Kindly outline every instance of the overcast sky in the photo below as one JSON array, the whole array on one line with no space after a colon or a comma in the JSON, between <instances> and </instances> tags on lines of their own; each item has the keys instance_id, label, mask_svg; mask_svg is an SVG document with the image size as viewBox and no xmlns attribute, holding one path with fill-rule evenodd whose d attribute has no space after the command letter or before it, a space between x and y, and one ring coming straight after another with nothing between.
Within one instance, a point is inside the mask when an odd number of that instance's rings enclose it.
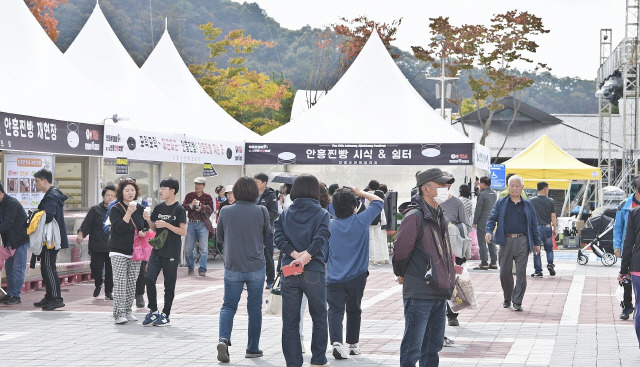
<instances>
[{"instance_id":1,"label":"overcast sky","mask_svg":"<svg viewBox=\"0 0 640 367\"><path fill-rule=\"evenodd\" d=\"M613 48L624 38L625 0L596 1L590 0L377 0L255 0L265 11L285 28L298 29L306 25L314 27L324 27L336 22L340 16L350 19L363 15L380 22L389 22L402 17L402 24L399 28L394 45L409 52L412 45L427 45L429 35L429 18L441 16L449 17L453 25L488 23L492 15L515 9L522 11L526 10L541 18L545 27L551 32L536 38L540 46L533 60L549 64L552 74L561 77L567 76L595 80L599 62L599 34L601 28L611 28L613 32ZM245 0L233 0L241 3Z\"/></svg>"}]
</instances>

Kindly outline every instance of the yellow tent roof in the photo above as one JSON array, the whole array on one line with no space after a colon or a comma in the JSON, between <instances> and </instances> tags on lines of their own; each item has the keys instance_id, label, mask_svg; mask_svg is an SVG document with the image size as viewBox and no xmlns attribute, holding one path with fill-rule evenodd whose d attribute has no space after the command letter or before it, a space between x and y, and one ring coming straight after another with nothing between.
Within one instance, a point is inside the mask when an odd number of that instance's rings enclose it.
<instances>
[{"instance_id":1,"label":"yellow tent roof","mask_svg":"<svg viewBox=\"0 0 640 367\"><path fill-rule=\"evenodd\" d=\"M506 173L514 173L520 175L526 180L536 180L540 181L553 180L599 180L601 177L601 170L597 167L590 166L577 160L559 147L547 136L543 135L523 151L514 157L504 163L506 168Z\"/></svg>"}]
</instances>

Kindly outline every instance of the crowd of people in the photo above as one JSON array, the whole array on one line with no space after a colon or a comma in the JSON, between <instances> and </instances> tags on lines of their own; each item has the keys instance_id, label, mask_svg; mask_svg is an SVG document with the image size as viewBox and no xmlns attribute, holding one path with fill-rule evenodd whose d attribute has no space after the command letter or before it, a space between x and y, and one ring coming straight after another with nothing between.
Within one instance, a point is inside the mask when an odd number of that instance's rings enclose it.
<instances>
[{"instance_id":1,"label":"crowd of people","mask_svg":"<svg viewBox=\"0 0 640 367\"><path fill-rule=\"evenodd\" d=\"M329 344L334 358L340 360L360 353L361 304L371 266L390 262L385 226L389 220L386 186L372 179L365 189L322 184L314 175L298 175L292 183L282 185L278 193L268 185L268 175L261 173L252 177L241 177L232 185L215 187L216 197L205 194L206 178L195 178L195 191L188 193L181 205L178 199L179 182L171 178L162 180L157 191L162 202L151 209L141 198L140 188L134 179L124 178L102 190L102 202L90 209L76 235L78 245L89 234L90 265L95 284L93 296L98 298L104 286L104 299L113 300L113 317L116 325L136 321L132 306L149 308L141 325L169 326L183 237L187 271L205 277L210 238L224 250L224 296L220 314L217 349L219 362L229 362L234 318L243 290L247 291L248 335L245 358L261 358L262 303L263 289L271 289L278 278L282 303L282 350L288 366L302 366L304 351L302 317L307 306L312 320L311 366L327 366L326 350ZM504 307L522 312L528 277L526 271L529 255L533 252L534 278L543 278L541 248L545 249L549 276L556 276L552 239L557 235L557 219L547 183L539 182L537 196L529 200L523 191L525 181L518 175L509 175L506 190L499 194L492 190L490 177L480 177L474 188L478 199L472 197L471 184L460 185L458 197L449 191L456 178L450 173L433 168L418 172L410 200L397 208L404 215L393 246L392 267L403 290L405 328L400 349L400 366L438 366L440 350L447 344L444 325L458 326L458 314L451 309L449 300L462 265L471 257L470 237L477 236L480 261L475 270L499 269ZM44 225L54 225L60 233L59 238L47 238L40 253L33 252L31 267L38 260L47 294L33 305L47 311L64 307L56 265L57 251L68 247L64 217L64 203L67 198L52 182L52 172L42 169L34 175L37 189L45 194L38 208ZM7 295L0 302L10 306L21 302L20 291L24 282L29 247L34 248L29 234L38 229L38 214L28 217L18 200L6 194L0 183L0 235L13 255L6 261ZM619 279L625 292L620 319L628 319L633 309L631 289L640 290L640 239L640 177L635 182L636 192L619 205L614 232L615 254L623 259ZM142 260L133 255L136 242L155 242L149 257ZM164 302L162 310L158 309L156 282L161 271L164 279ZM274 263L274 248L279 249L279 259ZM640 341L640 323L636 317L636 329ZM215 212L216 230L209 220ZM346 337L342 326L346 312ZM149 241L149 231L155 232L155 238ZM142 298L146 287L147 303Z\"/></svg>"}]
</instances>

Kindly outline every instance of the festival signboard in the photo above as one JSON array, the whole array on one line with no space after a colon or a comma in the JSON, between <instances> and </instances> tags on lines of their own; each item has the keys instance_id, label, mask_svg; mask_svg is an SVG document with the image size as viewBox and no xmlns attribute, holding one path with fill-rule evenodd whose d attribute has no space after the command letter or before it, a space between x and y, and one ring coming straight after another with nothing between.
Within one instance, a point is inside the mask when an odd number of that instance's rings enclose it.
<instances>
[{"instance_id":1,"label":"festival signboard","mask_svg":"<svg viewBox=\"0 0 640 367\"><path fill-rule=\"evenodd\" d=\"M0 150L13 150L87 156L101 156L104 126L75 122L65 121L0 112Z\"/></svg>"},{"instance_id":2,"label":"festival signboard","mask_svg":"<svg viewBox=\"0 0 640 367\"><path fill-rule=\"evenodd\" d=\"M131 129L106 124L105 129L104 158L120 158L125 157L132 160L176 162L202 164L206 163L226 165L244 165L244 143L240 141L221 141L196 138L180 134L164 133Z\"/></svg>"},{"instance_id":3,"label":"festival signboard","mask_svg":"<svg viewBox=\"0 0 640 367\"><path fill-rule=\"evenodd\" d=\"M246 149L245 164L278 164L291 165L295 164L314 165L468 165L472 164L473 150L473 143L455 143L439 144L435 143L415 144L295 144L273 143L246 143Z\"/></svg>"}]
</instances>

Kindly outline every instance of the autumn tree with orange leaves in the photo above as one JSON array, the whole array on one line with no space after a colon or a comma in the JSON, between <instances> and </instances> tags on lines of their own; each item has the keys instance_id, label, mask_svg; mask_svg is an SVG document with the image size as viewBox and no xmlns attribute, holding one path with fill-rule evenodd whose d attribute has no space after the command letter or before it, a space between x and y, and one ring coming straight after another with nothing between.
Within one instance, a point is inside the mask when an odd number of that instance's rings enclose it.
<instances>
[{"instance_id":1,"label":"autumn tree with orange leaves","mask_svg":"<svg viewBox=\"0 0 640 367\"><path fill-rule=\"evenodd\" d=\"M494 15L489 26L479 25L463 25L459 27L450 24L448 17L430 18L430 26L431 40L436 35L443 35L443 46L432 40L427 47L411 46L415 57L423 61L432 62L434 69L441 69L440 59L444 57L446 76L457 76L460 71L471 71L475 66L480 69L481 75L468 75L468 81L476 106L487 106L490 114L483 122L479 117L483 132L479 143L484 145L490 129L494 113L504 107L498 101L534 84L532 79L514 73L512 68L514 62L533 64L532 54L536 52L538 44L530 38L550 32L543 25L542 19L526 11L520 12L514 10ZM506 131L504 145L517 112L517 107ZM535 71L542 69L550 70L546 64L536 63ZM453 104L463 102L450 100Z\"/></svg>"},{"instance_id":2,"label":"autumn tree with orange leaves","mask_svg":"<svg viewBox=\"0 0 640 367\"><path fill-rule=\"evenodd\" d=\"M339 18L344 24L332 24L331 27L335 34L346 38L343 42L337 46L342 55L340 62L342 72L346 71L364 46L373 30L376 29L387 50L391 51L391 42L395 40L395 36L397 29L401 24L402 18L392 21L390 24L377 22L369 19L365 15L351 20L344 18ZM401 55L395 54L391 54L392 58L397 58Z\"/></svg>"},{"instance_id":3,"label":"autumn tree with orange leaves","mask_svg":"<svg viewBox=\"0 0 640 367\"><path fill-rule=\"evenodd\" d=\"M48 36L55 42L59 36L59 32L57 29L58 21L54 17L54 9L58 7L61 4L67 3L67 0L25 0L26 5L28 6L31 12L44 29Z\"/></svg>"},{"instance_id":4,"label":"autumn tree with orange leaves","mask_svg":"<svg viewBox=\"0 0 640 367\"><path fill-rule=\"evenodd\" d=\"M395 40L395 35L402 19L396 20L389 24L369 20L365 15L350 20L346 18L340 17L341 23L332 24L331 29L334 35L327 32L319 34L307 79L306 101L309 109L316 104L323 92L328 93L331 88L350 66L366 43L375 28L386 48L391 52L391 42ZM331 66L331 56L334 49L338 50L341 54L338 68L334 70ZM390 54L394 58L398 58L399 54Z\"/></svg>"},{"instance_id":5,"label":"autumn tree with orange leaves","mask_svg":"<svg viewBox=\"0 0 640 367\"><path fill-rule=\"evenodd\" d=\"M230 32L221 40L217 40L223 31L219 28L214 28L212 22L199 26L205 36L205 40L210 51L210 61L205 64L189 65L191 71L205 91L229 114L257 133L264 134L278 127L281 123L272 119L255 115L266 110L279 111L282 106L282 100L291 97L290 83L285 80L274 81L267 75L247 68L244 64L248 60L242 56L251 53L258 47L273 47L273 43L253 39L249 36L245 36L243 30L234 30ZM218 66L216 59L230 50L240 56L229 59L229 67L223 68Z\"/></svg>"}]
</instances>

